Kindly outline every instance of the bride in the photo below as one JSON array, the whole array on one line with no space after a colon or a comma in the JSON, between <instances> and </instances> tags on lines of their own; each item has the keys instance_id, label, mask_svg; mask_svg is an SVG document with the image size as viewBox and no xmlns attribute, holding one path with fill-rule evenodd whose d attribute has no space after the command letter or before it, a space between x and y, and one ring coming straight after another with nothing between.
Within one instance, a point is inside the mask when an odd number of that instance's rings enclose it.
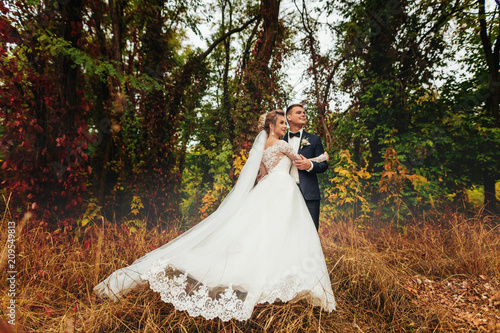
<instances>
[{"instance_id":1,"label":"bride","mask_svg":"<svg viewBox=\"0 0 500 333\"><path fill-rule=\"evenodd\" d=\"M153 291L160 293L162 301L173 304L177 310L186 310L192 316L202 316L209 320L218 317L224 321L232 319L245 320L250 318L256 304L260 303L304 299L330 313L336 304L317 231L298 187L289 174L292 161L303 158L295 153L288 143L278 138L286 133L285 113L281 110L274 110L261 117L260 129L237 183L215 212L197 225L173 240L138 259L129 266L115 271L93 289L98 296L116 300L136 286L147 283ZM311 160L319 162L329 159L326 154ZM255 185L258 172L260 181Z\"/></svg>"}]
</instances>

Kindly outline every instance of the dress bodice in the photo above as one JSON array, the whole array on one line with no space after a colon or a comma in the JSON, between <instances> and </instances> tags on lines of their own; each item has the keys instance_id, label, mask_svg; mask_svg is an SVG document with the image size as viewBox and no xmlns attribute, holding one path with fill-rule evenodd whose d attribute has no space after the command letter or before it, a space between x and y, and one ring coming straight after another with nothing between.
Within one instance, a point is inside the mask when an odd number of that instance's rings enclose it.
<instances>
[{"instance_id":1,"label":"dress bodice","mask_svg":"<svg viewBox=\"0 0 500 333\"><path fill-rule=\"evenodd\" d=\"M262 161L268 173L278 171L282 171L289 172L291 165L292 159L296 159L300 157L293 151L293 149L290 144L282 140L278 140L274 145L267 148L263 153Z\"/></svg>"}]
</instances>

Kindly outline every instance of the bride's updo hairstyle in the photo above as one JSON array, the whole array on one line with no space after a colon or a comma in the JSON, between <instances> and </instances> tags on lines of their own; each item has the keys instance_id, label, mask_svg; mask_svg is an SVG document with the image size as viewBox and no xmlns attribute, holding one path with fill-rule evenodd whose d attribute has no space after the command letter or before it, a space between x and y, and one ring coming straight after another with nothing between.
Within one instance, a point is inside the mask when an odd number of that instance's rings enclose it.
<instances>
[{"instance_id":1,"label":"bride's updo hairstyle","mask_svg":"<svg viewBox=\"0 0 500 333\"><path fill-rule=\"evenodd\" d=\"M285 112L284 111L280 109L276 109L262 115L261 116L259 120L259 128L258 126L259 131L260 131L264 130L269 136L270 130L270 126L272 123L275 127L278 116L285 116Z\"/></svg>"}]
</instances>

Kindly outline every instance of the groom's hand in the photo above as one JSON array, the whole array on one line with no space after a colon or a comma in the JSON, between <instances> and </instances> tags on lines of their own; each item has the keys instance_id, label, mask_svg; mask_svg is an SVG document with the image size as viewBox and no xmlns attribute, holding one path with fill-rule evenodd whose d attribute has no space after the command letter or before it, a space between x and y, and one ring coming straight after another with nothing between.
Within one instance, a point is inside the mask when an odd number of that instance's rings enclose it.
<instances>
[{"instance_id":1,"label":"groom's hand","mask_svg":"<svg viewBox=\"0 0 500 333\"><path fill-rule=\"evenodd\" d=\"M307 170L311 167L311 163L313 163L307 159L302 155L300 155L301 159L300 160L296 160L295 163L298 169L301 170Z\"/></svg>"}]
</instances>

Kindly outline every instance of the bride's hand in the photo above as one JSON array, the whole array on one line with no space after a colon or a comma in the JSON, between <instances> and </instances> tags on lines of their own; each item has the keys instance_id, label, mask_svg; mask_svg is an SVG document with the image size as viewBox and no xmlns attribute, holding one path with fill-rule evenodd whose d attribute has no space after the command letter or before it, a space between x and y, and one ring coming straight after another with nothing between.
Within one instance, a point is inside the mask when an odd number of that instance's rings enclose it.
<instances>
[{"instance_id":1,"label":"bride's hand","mask_svg":"<svg viewBox=\"0 0 500 333\"><path fill-rule=\"evenodd\" d=\"M326 156L326 161L329 161L329 156L327 152L322 153Z\"/></svg>"}]
</instances>

